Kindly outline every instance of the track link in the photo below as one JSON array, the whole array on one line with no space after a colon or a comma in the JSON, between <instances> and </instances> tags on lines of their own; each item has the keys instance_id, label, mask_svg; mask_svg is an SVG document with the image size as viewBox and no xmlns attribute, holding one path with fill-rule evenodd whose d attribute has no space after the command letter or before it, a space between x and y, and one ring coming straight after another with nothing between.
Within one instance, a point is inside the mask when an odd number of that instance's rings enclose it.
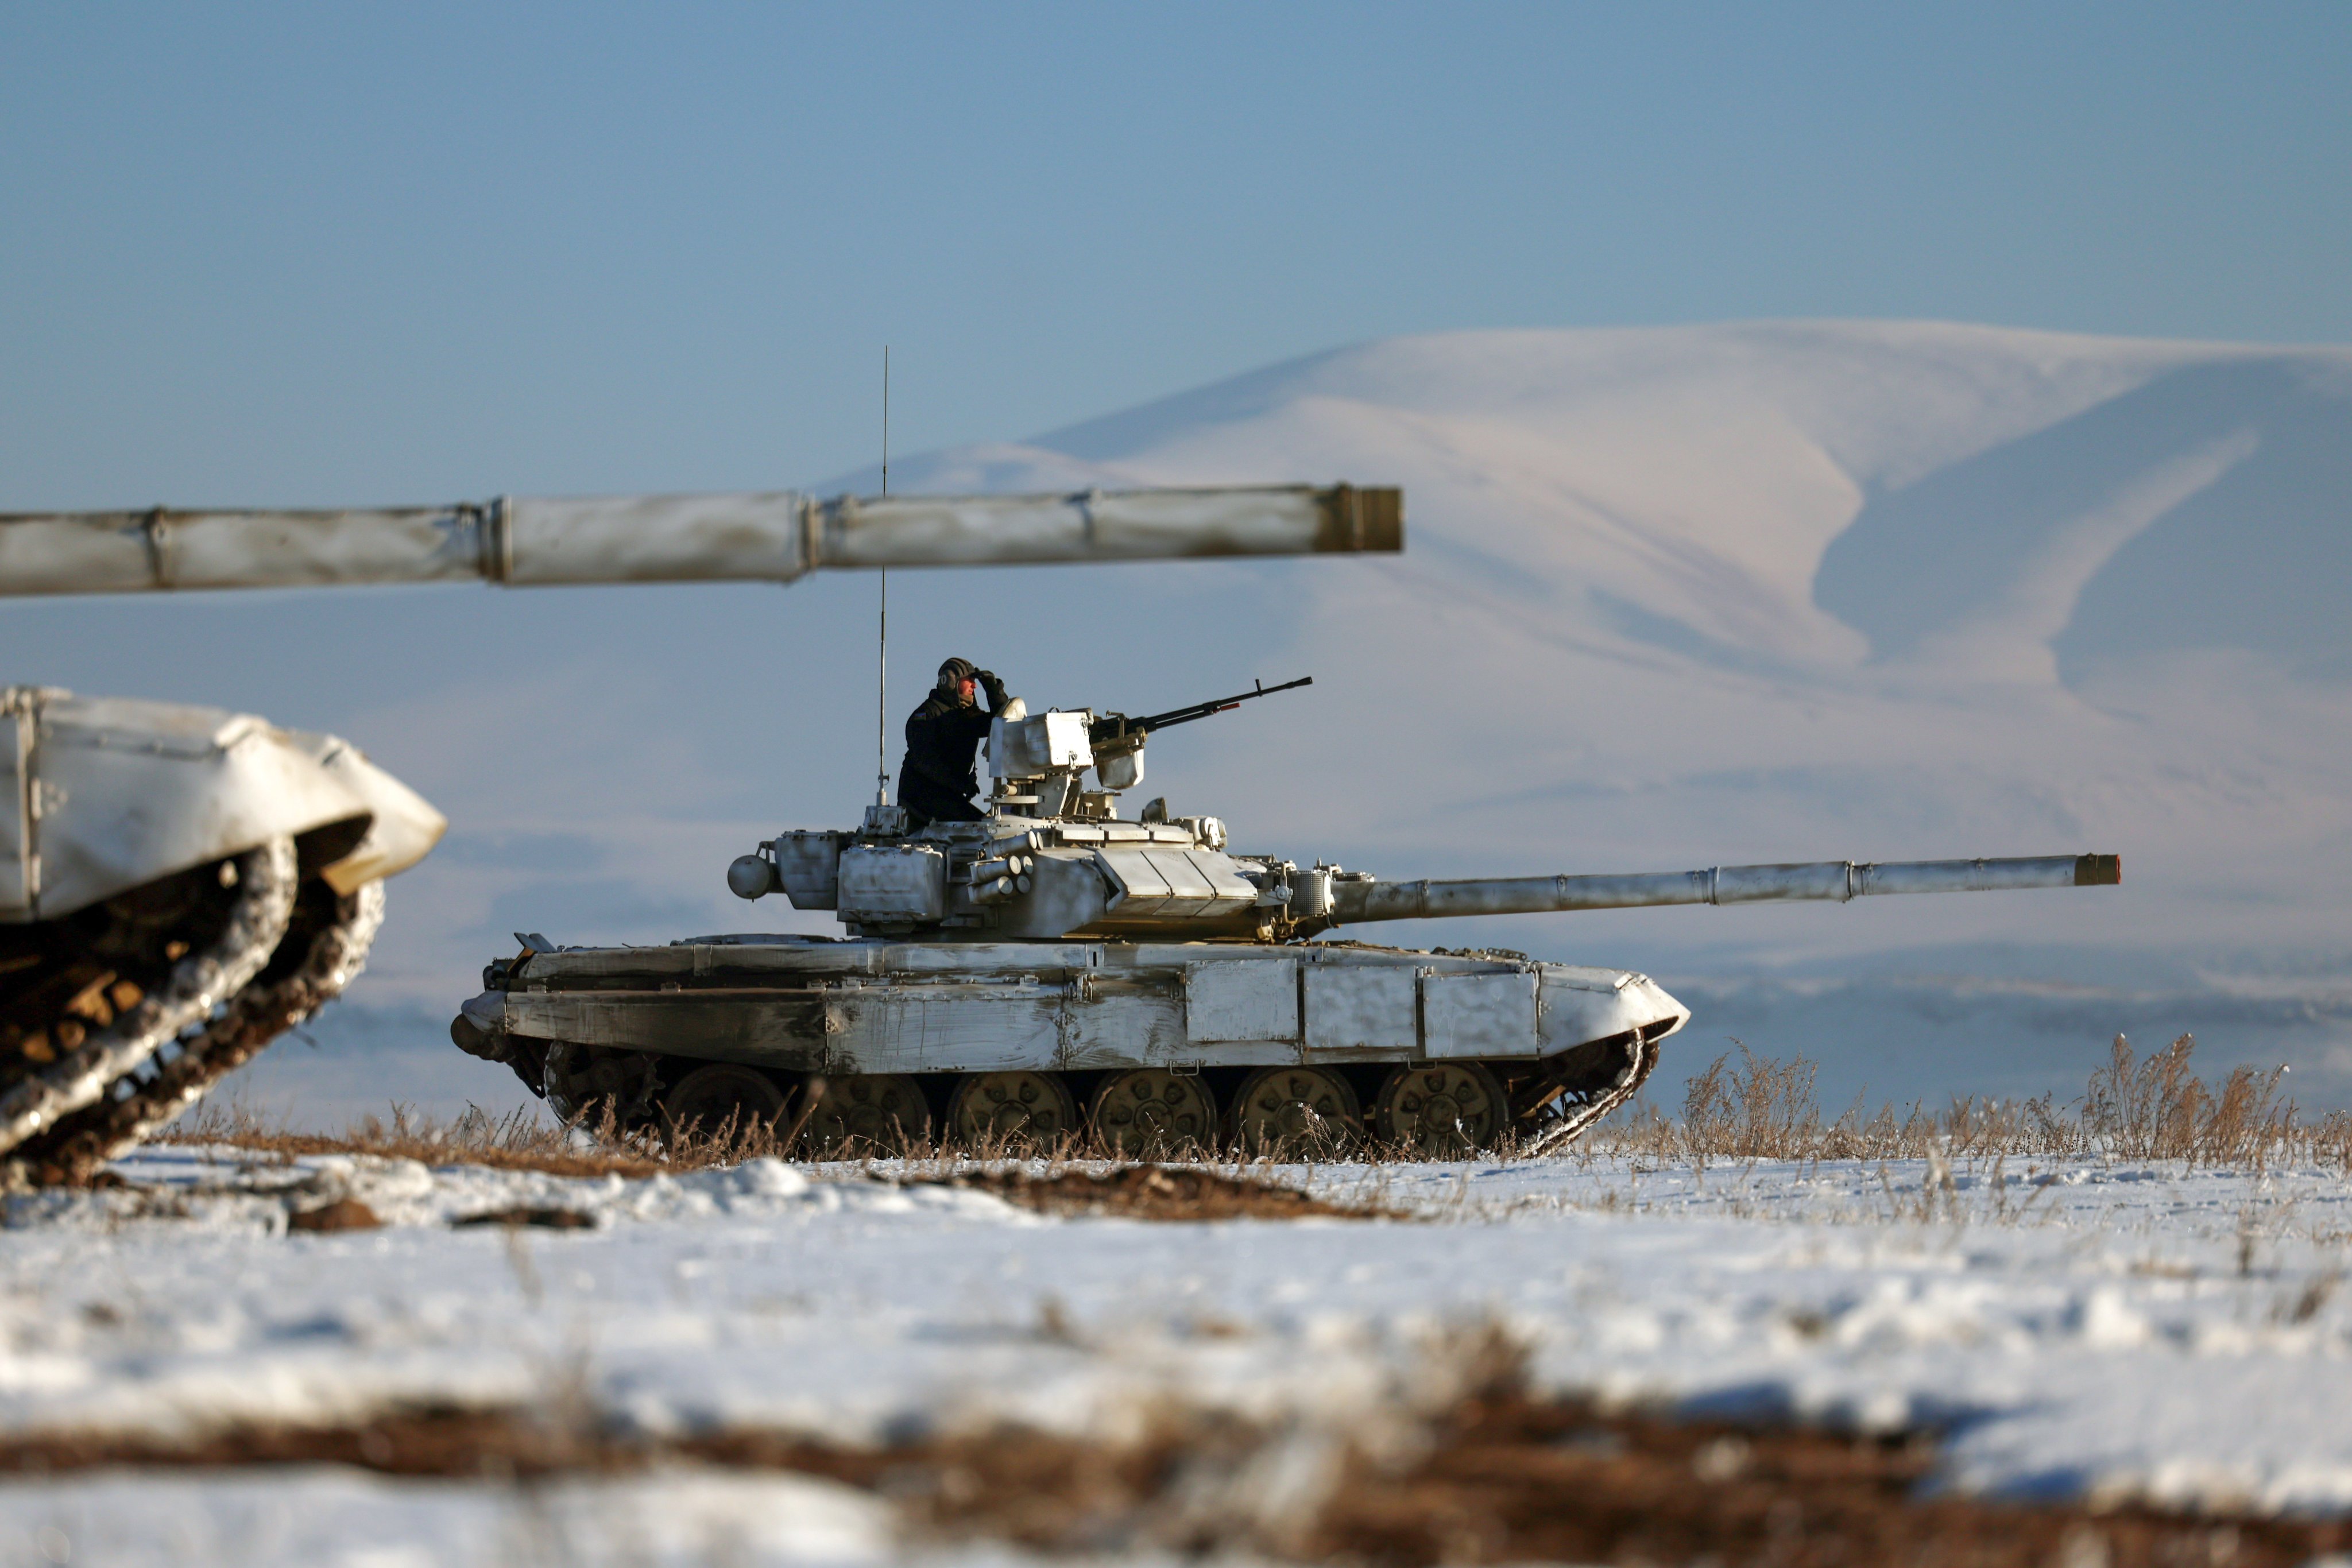
<instances>
[{"instance_id":1,"label":"track link","mask_svg":"<svg viewBox=\"0 0 2352 1568\"><path fill-rule=\"evenodd\" d=\"M31 1070L0 1094L0 1148L11 1186L36 1182L40 1176L20 1154L36 1138L45 1142L79 1112L100 1108L182 1033L202 1025L265 969L287 932L295 906L298 880L296 850L290 838L278 838L222 863L233 891L216 936L199 950L189 952L173 965L166 979L102 1029L88 1035L75 1049Z\"/></svg>"},{"instance_id":2,"label":"track link","mask_svg":"<svg viewBox=\"0 0 2352 1568\"><path fill-rule=\"evenodd\" d=\"M135 1072L114 1086L115 1091L16 1147L13 1162L38 1185L87 1182L105 1164L189 1109L224 1076L250 1061L279 1035L314 1014L361 973L385 912L384 888L380 881L341 896L315 880L302 888L292 922L268 965L194 1035L181 1040L178 1052L146 1073Z\"/></svg>"},{"instance_id":3,"label":"track link","mask_svg":"<svg viewBox=\"0 0 2352 1568\"><path fill-rule=\"evenodd\" d=\"M1660 1037L1653 1039L1635 1033L1621 1047L1628 1061L1612 1083L1564 1106L1560 1119L1539 1129L1520 1146L1522 1155L1532 1155L1564 1147L1605 1116L1636 1094L1658 1062Z\"/></svg>"}]
</instances>

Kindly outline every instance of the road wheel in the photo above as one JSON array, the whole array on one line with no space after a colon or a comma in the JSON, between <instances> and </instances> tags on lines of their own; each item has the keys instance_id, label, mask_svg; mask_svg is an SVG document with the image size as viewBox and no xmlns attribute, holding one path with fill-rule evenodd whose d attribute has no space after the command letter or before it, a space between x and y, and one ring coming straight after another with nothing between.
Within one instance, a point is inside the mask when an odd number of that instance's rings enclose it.
<instances>
[{"instance_id":1,"label":"road wheel","mask_svg":"<svg viewBox=\"0 0 2352 1568\"><path fill-rule=\"evenodd\" d=\"M544 1054L542 1071L547 1103L563 1124L599 1129L609 1112L613 1125L623 1134L635 1133L656 1122L656 1058L646 1053L568 1041L549 1041Z\"/></svg>"},{"instance_id":2,"label":"road wheel","mask_svg":"<svg viewBox=\"0 0 2352 1568\"><path fill-rule=\"evenodd\" d=\"M1106 1151L1118 1157L1160 1160L1187 1152L1210 1152L1214 1145L1217 1113L1213 1093L1198 1075L1181 1077L1162 1069L1139 1069L1118 1073L1106 1080L1095 1093L1090 1112L1091 1126Z\"/></svg>"},{"instance_id":3,"label":"road wheel","mask_svg":"<svg viewBox=\"0 0 2352 1568\"><path fill-rule=\"evenodd\" d=\"M1508 1123L1507 1099L1498 1081L1487 1068L1478 1062L1432 1062L1400 1065L1386 1078L1375 1104L1374 1131L1381 1142L1428 1158L1454 1158L1496 1145Z\"/></svg>"},{"instance_id":4,"label":"road wheel","mask_svg":"<svg viewBox=\"0 0 2352 1568\"><path fill-rule=\"evenodd\" d=\"M683 1138L724 1136L739 1142L748 1134L764 1134L773 1130L784 1106L784 1092L768 1074L748 1065L712 1062L688 1073L662 1097L660 1104L665 1134L673 1143Z\"/></svg>"},{"instance_id":5,"label":"road wheel","mask_svg":"<svg viewBox=\"0 0 2352 1568\"><path fill-rule=\"evenodd\" d=\"M1245 1080L1228 1116L1229 1133L1238 1150L1246 1155L1288 1159L1329 1159L1346 1156L1359 1146L1364 1134L1360 1104L1352 1088L1342 1075L1326 1069L1295 1066L1260 1069Z\"/></svg>"},{"instance_id":6,"label":"road wheel","mask_svg":"<svg viewBox=\"0 0 2352 1568\"><path fill-rule=\"evenodd\" d=\"M1019 1071L969 1074L957 1085L949 1112L950 1137L964 1152L989 1155L1017 1148L1025 1152L1051 1149L1077 1131L1077 1114L1074 1098L1057 1074Z\"/></svg>"},{"instance_id":7,"label":"road wheel","mask_svg":"<svg viewBox=\"0 0 2352 1568\"><path fill-rule=\"evenodd\" d=\"M931 1139L929 1107L916 1079L907 1074L845 1074L827 1076L811 1075L806 1092L816 1100L808 1109L801 1140L803 1149L814 1157L836 1158L899 1154Z\"/></svg>"}]
</instances>

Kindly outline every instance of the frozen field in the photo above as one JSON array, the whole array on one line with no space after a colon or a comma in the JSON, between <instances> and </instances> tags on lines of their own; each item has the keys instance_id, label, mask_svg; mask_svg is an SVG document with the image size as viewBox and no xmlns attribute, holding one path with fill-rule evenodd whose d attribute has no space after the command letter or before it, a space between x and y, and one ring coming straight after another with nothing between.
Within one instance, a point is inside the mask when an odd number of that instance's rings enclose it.
<instances>
[{"instance_id":1,"label":"frozen field","mask_svg":"<svg viewBox=\"0 0 2352 1568\"><path fill-rule=\"evenodd\" d=\"M449 1405L568 1413L649 1435L747 1427L866 1444L1013 1422L1119 1442L1170 1408L1222 1410L1305 1433L1357 1434L1431 1396L1451 1343L1494 1324L1528 1344L1538 1387L1708 1412L1948 1433L1936 1485L1973 1493L2273 1511L2352 1511L2352 1304L2338 1289L2352 1247L2352 1185L2338 1172L2226 1173L2102 1164L1947 1170L1919 1163L1650 1169L1612 1159L1281 1169L1280 1178L1412 1217L1171 1223L1039 1215L982 1192L767 1162L670 1178L588 1181L341 1156L254 1164L228 1150L153 1149L119 1166L131 1189L9 1198L0 1251L0 1433L195 1437L228 1424L352 1425L389 1407ZM92 1470L0 1485L0 1562L322 1563L885 1562L906 1555L874 1494L789 1476L698 1470L521 1485L383 1479L359 1469ZM289 1234L289 1209L353 1197L386 1222L375 1230ZM452 1219L524 1206L593 1215L594 1228L451 1228ZM1008 1561L1000 1548L922 1547L933 1560Z\"/></svg>"}]
</instances>

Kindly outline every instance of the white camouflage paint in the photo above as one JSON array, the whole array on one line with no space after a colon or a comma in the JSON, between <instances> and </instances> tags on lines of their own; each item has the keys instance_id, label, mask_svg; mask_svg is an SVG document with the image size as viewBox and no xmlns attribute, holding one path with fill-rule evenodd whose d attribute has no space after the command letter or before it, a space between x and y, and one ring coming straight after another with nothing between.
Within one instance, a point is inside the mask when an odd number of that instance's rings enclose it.
<instances>
[{"instance_id":1,"label":"white camouflage paint","mask_svg":"<svg viewBox=\"0 0 2352 1568\"><path fill-rule=\"evenodd\" d=\"M0 923L55 919L167 875L331 824L366 820L365 837L322 870L330 883L345 893L415 864L439 840L446 822L433 808L337 737L279 730L257 717L205 707L117 698L82 698L55 688L13 687L0 692Z\"/></svg>"}]
</instances>

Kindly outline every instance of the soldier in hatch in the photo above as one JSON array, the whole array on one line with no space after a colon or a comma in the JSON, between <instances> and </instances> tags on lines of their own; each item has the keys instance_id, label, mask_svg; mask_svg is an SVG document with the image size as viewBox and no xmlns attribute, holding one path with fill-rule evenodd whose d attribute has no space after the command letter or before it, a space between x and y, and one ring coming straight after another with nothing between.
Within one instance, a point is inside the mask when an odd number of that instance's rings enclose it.
<instances>
[{"instance_id":1,"label":"soldier in hatch","mask_svg":"<svg viewBox=\"0 0 2352 1568\"><path fill-rule=\"evenodd\" d=\"M1009 699L998 676L961 658L950 658L940 667L936 687L906 722L907 749L898 783L898 799L918 828L932 821L968 821L983 820L985 813L971 803L980 787L974 764L974 746L988 736L992 717L1003 712ZM975 706L976 690L984 691L989 706L985 712Z\"/></svg>"}]
</instances>

